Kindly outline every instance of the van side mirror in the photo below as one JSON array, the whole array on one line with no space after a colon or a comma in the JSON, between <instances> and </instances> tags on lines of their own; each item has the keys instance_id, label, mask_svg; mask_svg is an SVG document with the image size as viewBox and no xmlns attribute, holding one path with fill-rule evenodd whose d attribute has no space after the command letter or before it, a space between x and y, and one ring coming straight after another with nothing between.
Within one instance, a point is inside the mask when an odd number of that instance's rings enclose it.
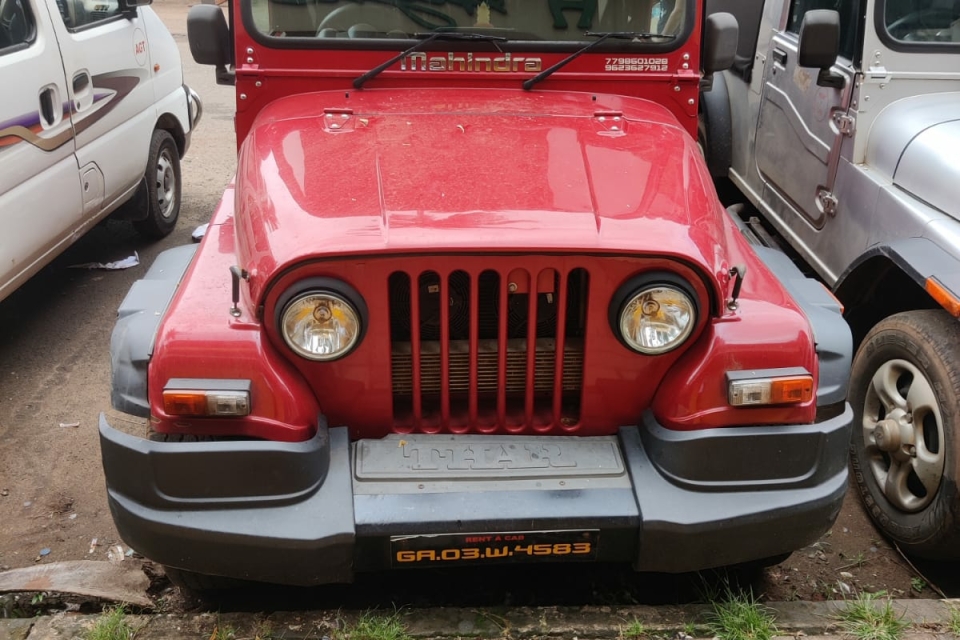
<instances>
[{"instance_id":1,"label":"van side mirror","mask_svg":"<svg viewBox=\"0 0 960 640\"><path fill-rule=\"evenodd\" d=\"M799 36L798 59L799 66L820 69L817 85L842 89L844 82L843 77L831 73L830 69L836 61L839 54L840 40L840 21L838 12L834 10L820 9L807 11L802 19Z\"/></svg>"},{"instance_id":2,"label":"van side mirror","mask_svg":"<svg viewBox=\"0 0 960 640\"><path fill-rule=\"evenodd\" d=\"M216 4L199 4L190 8L187 18L188 40L192 56L198 64L212 65L216 67L217 84L235 84L235 75L233 70L228 68L233 66L233 51L232 42L226 20L221 9Z\"/></svg>"},{"instance_id":3,"label":"van side mirror","mask_svg":"<svg viewBox=\"0 0 960 640\"><path fill-rule=\"evenodd\" d=\"M739 33L739 26L736 18L733 14L726 12L716 12L708 15L704 23L702 65L704 76L700 86L704 90L709 90L712 85L712 77L715 72L722 71L730 68L734 63L738 47Z\"/></svg>"}]
</instances>

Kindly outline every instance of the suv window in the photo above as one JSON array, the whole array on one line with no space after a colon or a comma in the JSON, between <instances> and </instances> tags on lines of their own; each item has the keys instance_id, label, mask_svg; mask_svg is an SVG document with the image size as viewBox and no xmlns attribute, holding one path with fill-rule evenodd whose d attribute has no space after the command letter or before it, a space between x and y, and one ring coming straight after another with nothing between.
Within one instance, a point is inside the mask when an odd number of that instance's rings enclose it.
<instances>
[{"instance_id":1,"label":"suv window","mask_svg":"<svg viewBox=\"0 0 960 640\"><path fill-rule=\"evenodd\" d=\"M35 29L33 19L25 0L0 0L0 55L14 48L32 41Z\"/></svg>"},{"instance_id":2,"label":"suv window","mask_svg":"<svg viewBox=\"0 0 960 640\"><path fill-rule=\"evenodd\" d=\"M59 12L67 28L72 31L82 29L89 26L112 18L121 15L121 8L117 0L56 0Z\"/></svg>"},{"instance_id":3,"label":"suv window","mask_svg":"<svg viewBox=\"0 0 960 640\"><path fill-rule=\"evenodd\" d=\"M960 0L887 0L883 4L883 24L890 37L905 43L912 42L924 43L933 42L960 43Z\"/></svg>"},{"instance_id":4,"label":"suv window","mask_svg":"<svg viewBox=\"0 0 960 640\"><path fill-rule=\"evenodd\" d=\"M839 13L841 29L840 44L840 56L850 60L854 59L857 36L857 27L859 20L859 0L792 0L790 14L787 26L787 31L798 34L804 16L807 11L819 9L835 10Z\"/></svg>"}]
</instances>

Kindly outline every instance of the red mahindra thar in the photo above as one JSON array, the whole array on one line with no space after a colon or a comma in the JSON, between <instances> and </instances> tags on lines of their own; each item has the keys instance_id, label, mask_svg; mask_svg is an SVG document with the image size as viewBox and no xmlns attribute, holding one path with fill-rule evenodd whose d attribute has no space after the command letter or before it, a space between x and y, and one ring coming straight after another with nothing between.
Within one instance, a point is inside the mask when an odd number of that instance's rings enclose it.
<instances>
[{"instance_id":1,"label":"red mahindra thar","mask_svg":"<svg viewBox=\"0 0 960 640\"><path fill-rule=\"evenodd\" d=\"M700 0L231 0L227 17L218 5L195 6L188 24L194 58L217 67L218 80L236 85L239 166L200 245L166 251L124 299L112 343L114 408L151 419L149 440L122 432L101 421L102 454L111 509L122 539L185 584L199 588L225 578L304 585L350 581L357 572L397 568L558 561L624 562L641 571L680 572L780 557L813 541L832 525L844 496L851 411L844 401L852 345L837 302L779 252L751 245L749 234L720 204L696 141L699 87L733 59L738 30L730 14L705 15Z\"/></svg>"}]
</instances>

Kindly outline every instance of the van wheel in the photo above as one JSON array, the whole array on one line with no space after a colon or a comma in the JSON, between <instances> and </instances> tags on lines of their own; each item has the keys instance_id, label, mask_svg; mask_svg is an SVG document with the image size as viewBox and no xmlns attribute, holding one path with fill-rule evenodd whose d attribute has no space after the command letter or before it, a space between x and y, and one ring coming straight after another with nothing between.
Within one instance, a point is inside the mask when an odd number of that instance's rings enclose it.
<instances>
[{"instance_id":1,"label":"van wheel","mask_svg":"<svg viewBox=\"0 0 960 640\"><path fill-rule=\"evenodd\" d=\"M179 216L181 192L181 175L178 150L174 139L167 131L158 129L153 133L145 176L147 188L147 215L145 219L133 222L135 229L142 235L151 239L159 239L168 235L174 230Z\"/></svg>"},{"instance_id":2,"label":"van wheel","mask_svg":"<svg viewBox=\"0 0 960 640\"><path fill-rule=\"evenodd\" d=\"M896 314L881 321L868 333L857 352L851 374L850 401L855 413L851 451L854 475L865 507L879 529L902 547L906 553L926 558L946 560L960 559L960 495L957 484L960 479L960 441L957 406L960 401L960 330L957 321L941 310L920 310Z\"/></svg>"}]
</instances>

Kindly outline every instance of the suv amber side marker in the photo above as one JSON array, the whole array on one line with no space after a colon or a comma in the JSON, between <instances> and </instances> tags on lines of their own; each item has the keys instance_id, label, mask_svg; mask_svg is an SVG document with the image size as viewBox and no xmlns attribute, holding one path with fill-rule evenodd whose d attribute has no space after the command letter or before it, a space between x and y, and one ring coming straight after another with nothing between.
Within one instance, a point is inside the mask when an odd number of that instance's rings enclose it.
<instances>
[{"instance_id":1,"label":"suv amber side marker","mask_svg":"<svg viewBox=\"0 0 960 640\"><path fill-rule=\"evenodd\" d=\"M947 311L955 317L960 318L960 300L933 277L928 277L925 283L925 289L930 296Z\"/></svg>"}]
</instances>

